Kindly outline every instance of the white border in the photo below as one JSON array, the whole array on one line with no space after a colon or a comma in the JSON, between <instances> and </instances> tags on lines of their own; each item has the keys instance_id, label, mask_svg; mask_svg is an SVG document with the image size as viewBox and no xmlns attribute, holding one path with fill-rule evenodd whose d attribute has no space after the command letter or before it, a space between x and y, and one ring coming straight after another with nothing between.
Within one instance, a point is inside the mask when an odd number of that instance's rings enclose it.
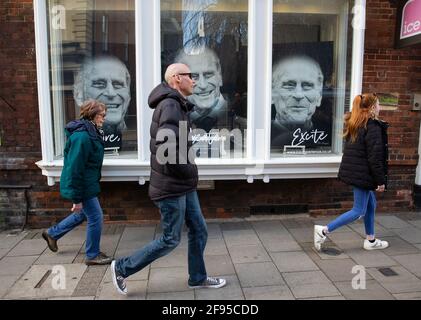
<instances>
[{"instance_id":1,"label":"white border","mask_svg":"<svg viewBox=\"0 0 421 320\"><path fill-rule=\"evenodd\" d=\"M270 159L270 121L272 52L272 14L273 4L272 0L249 0L249 23L248 104L248 123L249 129L263 127L264 142L248 129L247 145L247 158L238 160L211 159L204 163L198 159L200 180L245 180L252 182L256 179L262 179L266 182L276 179L327 178L336 177L341 159L341 154L298 157L287 156ZM137 97L138 155L137 159L104 159L102 175L104 181L137 181L142 184L149 179L150 170L149 163L149 130L152 112L147 106L147 95L160 81L160 0L137 0L135 8L136 24L136 70L137 80L136 87ZM42 174L48 176L48 185L52 185L60 179L63 160L53 160L53 144L49 79L46 0L34 0L34 13L39 110L40 114L40 121L42 160L36 163L42 170ZM363 64L364 28L354 28L353 33L353 60L352 64L351 97L361 92ZM365 8L366 2L362 0L357 0L356 4ZM259 113L253 106L261 108Z\"/></svg>"}]
</instances>

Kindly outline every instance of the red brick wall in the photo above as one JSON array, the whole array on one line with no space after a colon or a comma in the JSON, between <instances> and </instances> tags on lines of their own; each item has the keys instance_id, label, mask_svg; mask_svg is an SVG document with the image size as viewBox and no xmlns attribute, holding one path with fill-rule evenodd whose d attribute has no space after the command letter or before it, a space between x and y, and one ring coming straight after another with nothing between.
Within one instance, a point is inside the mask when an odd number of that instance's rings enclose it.
<instances>
[{"instance_id":1,"label":"red brick wall","mask_svg":"<svg viewBox=\"0 0 421 320\"><path fill-rule=\"evenodd\" d=\"M14 111L0 98L0 184L32 184L28 193L30 210L29 223L33 226L43 227L59 220L69 213L70 203L60 198L57 186L47 187L46 180L34 163L41 158L37 94L32 1L11 0L0 2L0 96L11 105ZM415 176L415 169L418 159L417 148L421 112L411 111L411 100L415 91L421 92L421 45L394 50L396 1L378 0L368 0L365 46L363 91L394 92L399 95L399 105L396 110L382 112L382 116L390 123L390 187L388 192L378 196L378 212L412 210L413 202L412 192ZM335 179L300 179L296 180L271 180L268 185L259 180L252 184L242 181L215 181L215 190L199 191L203 212L207 218L240 217L250 215L250 206L291 204L306 205L311 214L338 214L352 206L352 190ZM159 213L147 196L147 185L141 186L134 182L102 183L100 200L104 210L105 220L111 222L122 221L159 220ZM10 214L23 207L16 192L6 199L7 193L3 190L0 205L0 216Z\"/></svg>"}]
</instances>

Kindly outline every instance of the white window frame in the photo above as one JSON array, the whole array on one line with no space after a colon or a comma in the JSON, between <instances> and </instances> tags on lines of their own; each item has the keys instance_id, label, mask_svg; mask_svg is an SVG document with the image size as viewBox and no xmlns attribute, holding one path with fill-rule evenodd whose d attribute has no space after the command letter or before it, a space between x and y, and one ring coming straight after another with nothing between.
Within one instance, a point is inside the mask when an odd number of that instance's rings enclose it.
<instances>
[{"instance_id":1,"label":"white window frame","mask_svg":"<svg viewBox=\"0 0 421 320\"><path fill-rule=\"evenodd\" d=\"M313 178L336 178L342 154L332 154L312 156L285 156L281 158L270 158L270 120L272 57L272 22L273 0L249 0L248 69L247 150L246 157L242 159L197 159L200 180L246 180L250 183L260 179L267 183L272 179ZM150 171L149 156L149 129L153 111L147 107L147 98L150 91L161 82L161 65L160 0L135 0L136 56L137 129L138 149L137 159L105 158L103 164L102 181L137 181L143 185L149 178ZM48 180L48 185L54 185L60 178L64 160L54 160L53 127L51 110L46 5L47 0L34 0L34 15L38 94L41 138L42 159L36 163ZM361 92L363 66L365 14L364 22L361 28L353 28L352 69L350 93L352 97ZM354 4L365 12L366 0L356 0ZM254 106L264 107L265 112L259 112Z\"/></svg>"}]
</instances>

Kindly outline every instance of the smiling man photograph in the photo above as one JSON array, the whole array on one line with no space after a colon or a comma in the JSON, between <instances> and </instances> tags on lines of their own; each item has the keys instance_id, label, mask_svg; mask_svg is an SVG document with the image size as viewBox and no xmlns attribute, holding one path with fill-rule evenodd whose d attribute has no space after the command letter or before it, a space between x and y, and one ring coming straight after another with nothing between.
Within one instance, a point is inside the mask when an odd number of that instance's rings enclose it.
<instances>
[{"instance_id":1,"label":"smiling man photograph","mask_svg":"<svg viewBox=\"0 0 421 320\"><path fill-rule=\"evenodd\" d=\"M192 77L195 82L194 90L192 95L188 97L188 100L195 105L194 109L189 116L195 128L204 129L207 133L212 129L218 129L227 128L228 124L228 115L227 102L221 93L221 88L223 84L220 60L216 54L212 49L205 47L201 53L189 55L185 53L183 49L178 53L175 62L186 64L190 69L192 73Z\"/></svg>"},{"instance_id":2,"label":"smiling man photograph","mask_svg":"<svg viewBox=\"0 0 421 320\"><path fill-rule=\"evenodd\" d=\"M127 113L131 98L130 93L130 74L125 64L117 58L113 56L100 56L95 58L85 60L79 72L75 77L74 92L74 98L77 105L80 106L84 100L91 99L97 100L106 105L107 109L107 117L103 127L106 140L110 135L121 136L121 133L128 128L125 122L125 117Z\"/></svg>"},{"instance_id":3,"label":"smiling man photograph","mask_svg":"<svg viewBox=\"0 0 421 320\"><path fill-rule=\"evenodd\" d=\"M276 112L275 118L272 122L271 137L271 144L272 148L280 148L282 152L283 146L288 145L298 146L303 145L310 146L316 144L322 144L328 137L326 133L315 125L313 117L317 108L321 106L323 94L323 81L324 77L319 63L310 57L301 55L295 55L286 57L277 62L273 68L272 83L272 102L275 108Z\"/></svg>"}]
</instances>

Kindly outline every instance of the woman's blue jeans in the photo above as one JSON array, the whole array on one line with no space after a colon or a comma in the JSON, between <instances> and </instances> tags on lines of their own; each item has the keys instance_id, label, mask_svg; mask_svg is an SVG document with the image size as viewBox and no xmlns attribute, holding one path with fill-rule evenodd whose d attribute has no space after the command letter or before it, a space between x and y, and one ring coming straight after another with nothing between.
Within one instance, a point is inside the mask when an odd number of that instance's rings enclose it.
<instances>
[{"instance_id":1,"label":"woman's blue jeans","mask_svg":"<svg viewBox=\"0 0 421 320\"><path fill-rule=\"evenodd\" d=\"M348 224L360 218L360 217L364 217L364 221L366 233L366 235L370 236L374 236L374 221L376 205L376 199L374 191L353 187L354 197L354 201L353 208L349 211L344 213L337 218L330 222L327 226L328 228L328 232L331 232L338 228Z\"/></svg>"},{"instance_id":2,"label":"woman's blue jeans","mask_svg":"<svg viewBox=\"0 0 421 320\"><path fill-rule=\"evenodd\" d=\"M180 243L182 230L185 221L188 228L188 261L189 285L196 285L203 282L206 279L207 275L203 256L208 236L206 223L202 214L198 197L197 192L194 191L182 196L166 198L155 203L160 210L161 216L162 234L160 238L153 241L135 252L130 256L121 258L116 261L115 268L125 278L141 270L155 260L171 252Z\"/></svg>"},{"instance_id":3,"label":"woman's blue jeans","mask_svg":"<svg viewBox=\"0 0 421 320\"><path fill-rule=\"evenodd\" d=\"M48 234L53 238L57 240L73 229L87 220L86 252L86 256L89 260L95 258L100 253L100 242L103 220L103 213L97 197L95 197L82 202L83 208L79 213L74 213L68 216L56 225L53 226L47 230Z\"/></svg>"}]
</instances>

